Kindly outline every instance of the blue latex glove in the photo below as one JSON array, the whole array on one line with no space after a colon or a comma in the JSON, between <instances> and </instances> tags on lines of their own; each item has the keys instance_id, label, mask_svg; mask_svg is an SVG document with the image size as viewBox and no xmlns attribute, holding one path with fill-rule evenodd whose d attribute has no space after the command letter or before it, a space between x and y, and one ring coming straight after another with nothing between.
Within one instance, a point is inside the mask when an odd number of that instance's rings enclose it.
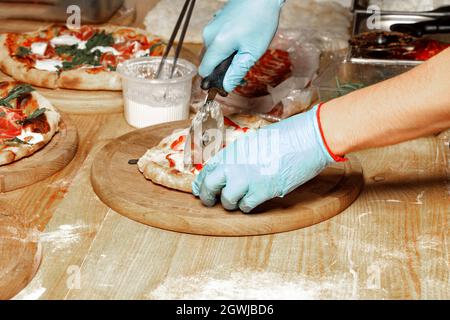
<instances>
[{"instance_id":1,"label":"blue latex glove","mask_svg":"<svg viewBox=\"0 0 450 320\"><path fill-rule=\"evenodd\" d=\"M211 74L218 65L236 51L238 52L224 79L224 89L228 92L233 91L242 81L249 70L261 56L265 53L271 42L274 36L278 26L280 12L284 0L230 0L221 11L218 12L210 23L205 28L203 34L205 45L207 49L199 69L199 74L204 78Z\"/></svg>"},{"instance_id":2,"label":"blue latex glove","mask_svg":"<svg viewBox=\"0 0 450 320\"><path fill-rule=\"evenodd\" d=\"M200 197L205 206L213 206L220 194L223 207L228 210L234 210L238 208L247 213L264 202L276 197L283 197L301 185L318 175L322 170L335 161L326 148L320 130L317 116L318 106L311 110L283 121L263 128L255 132L248 133L215 155L202 170L193 183L193 194Z\"/></svg>"}]
</instances>

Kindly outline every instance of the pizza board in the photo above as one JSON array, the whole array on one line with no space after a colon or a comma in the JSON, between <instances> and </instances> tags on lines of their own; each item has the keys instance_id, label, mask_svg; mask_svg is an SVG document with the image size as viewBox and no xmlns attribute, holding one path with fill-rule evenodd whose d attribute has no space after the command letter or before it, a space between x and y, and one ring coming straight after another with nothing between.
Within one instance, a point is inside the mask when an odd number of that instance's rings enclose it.
<instances>
[{"instance_id":1,"label":"pizza board","mask_svg":"<svg viewBox=\"0 0 450 320\"><path fill-rule=\"evenodd\" d=\"M52 104L59 111L69 114L106 114L121 113L123 110L123 100L121 91L88 91L59 89L50 89L34 86L38 92L48 99ZM12 81L14 79L0 71L0 81Z\"/></svg>"},{"instance_id":2,"label":"pizza board","mask_svg":"<svg viewBox=\"0 0 450 320\"><path fill-rule=\"evenodd\" d=\"M42 256L42 245L31 235L33 234L12 217L0 215L0 300L4 300L12 298L19 292L32 280L36 273L40 264Z\"/></svg>"},{"instance_id":3,"label":"pizza board","mask_svg":"<svg viewBox=\"0 0 450 320\"><path fill-rule=\"evenodd\" d=\"M122 91L90 91L80 90L58 89L49 89L36 87L40 93L48 99L56 108L62 112L70 114L110 114L123 112L124 101L123 100ZM32 31L49 24L48 22L44 22L15 20L0 20L0 32L27 32ZM190 50L183 47L180 54L180 57L189 61L197 66L200 64L199 56ZM0 80L13 80L10 76L5 74L0 71Z\"/></svg>"},{"instance_id":4,"label":"pizza board","mask_svg":"<svg viewBox=\"0 0 450 320\"><path fill-rule=\"evenodd\" d=\"M268 202L260 207L252 214L244 214L239 211L229 212L218 205L212 208L206 208L193 195L173 190L157 185L146 179L139 171L136 165L129 165L128 161L142 156L149 148L154 146L176 129L185 128L190 125L189 121L180 121L140 129L120 137L106 145L96 156L91 170L91 180L95 192L104 203L117 212L136 221L158 228L184 233L215 236L239 236L262 235L290 231L310 226L328 219L340 213L356 199L363 185L362 169L358 160L352 157L349 162L334 165L328 168L320 175L310 182L299 188L283 199L279 198Z\"/></svg>"},{"instance_id":5,"label":"pizza board","mask_svg":"<svg viewBox=\"0 0 450 320\"><path fill-rule=\"evenodd\" d=\"M7 192L28 186L45 179L60 171L68 165L75 156L78 146L78 136L77 129L67 116L63 114L61 114L60 129L48 144L38 151L30 156L0 167L0 192Z\"/></svg>"}]
</instances>

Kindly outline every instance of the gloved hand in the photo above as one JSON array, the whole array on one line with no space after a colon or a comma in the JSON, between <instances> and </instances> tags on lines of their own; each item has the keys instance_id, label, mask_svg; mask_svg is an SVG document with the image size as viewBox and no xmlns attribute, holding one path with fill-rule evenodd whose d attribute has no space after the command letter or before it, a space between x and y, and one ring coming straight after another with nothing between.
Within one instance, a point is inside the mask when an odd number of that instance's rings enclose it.
<instances>
[{"instance_id":1,"label":"gloved hand","mask_svg":"<svg viewBox=\"0 0 450 320\"><path fill-rule=\"evenodd\" d=\"M207 49L199 69L199 74L204 78L211 74L218 65L236 51L238 51L224 79L224 89L228 92L233 91L235 87L239 85L249 70L255 63L266 51L277 30L281 8L285 0L230 0L221 11L218 12L210 23L205 28L203 33L204 43Z\"/></svg>"},{"instance_id":2,"label":"gloved hand","mask_svg":"<svg viewBox=\"0 0 450 320\"><path fill-rule=\"evenodd\" d=\"M238 208L247 213L264 202L276 197L283 197L298 187L316 176L332 162L346 160L330 154L322 136L318 114L319 107L317 106L307 112L247 134L238 139L215 155L202 170L192 185L194 195L199 197L206 206L213 206L220 194L223 207L228 210L234 210Z\"/></svg>"}]
</instances>

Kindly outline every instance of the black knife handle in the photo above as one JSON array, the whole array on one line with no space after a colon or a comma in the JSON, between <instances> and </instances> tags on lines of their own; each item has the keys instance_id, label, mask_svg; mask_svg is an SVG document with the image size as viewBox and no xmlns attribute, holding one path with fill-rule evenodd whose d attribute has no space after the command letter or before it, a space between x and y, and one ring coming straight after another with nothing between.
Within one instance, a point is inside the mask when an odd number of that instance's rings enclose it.
<instances>
[{"instance_id":1,"label":"black knife handle","mask_svg":"<svg viewBox=\"0 0 450 320\"><path fill-rule=\"evenodd\" d=\"M419 27L422 34L446 33L450 32L450 19L448 18L441 18L435 20L422 22L417 24Z\"/></svg>"},{"instance_id":2,"label":"black knife handle","mask_svg":"<svg viewBox=\"0 0 450 320\"><path fill-rule=\"evenodd\" d=\"M442 33L450 33L450 23L447 25L442 25L444 24L438 25L426 25L423 30L425 34Z\"/></svg>"},{"instance_id":3,"label":"black knife handle","mask_svg":"<svg viewBox=\"0 0 450 320\"><path fill-rule=\"evenodd\" d=\"M395 24L391 26L391 31L394 31L406 33L413 35L417 37L421 37L426 34L450 33L450 18L441 18L438 19L410 24Z\"/></svg>"},{"instance_id":4,"label":"black knife handle","mask_svg":"<svg viewBox=\"0 0 450 320\"><path fill-rule=\"evenodd\" d=\"M429 12L442 13L446 13L450 12L450 6L442 6L444 7L440 7Z\"/></svg>"},{"instance_id":5,"label":"black knife handle","mask_svg":"<svg viewBox=\"0 0 450 320\"><path fill-rule=\"evenodd\" d=\"M230 56L225 60L218 65L211 74L203 79L201 83L201 88L204 90L216 89L221 96L225 97L229 94L223 89L223 81L226 73L231 65L232 61L237 53L237 51Z\"/></svg>"}]
</instances>

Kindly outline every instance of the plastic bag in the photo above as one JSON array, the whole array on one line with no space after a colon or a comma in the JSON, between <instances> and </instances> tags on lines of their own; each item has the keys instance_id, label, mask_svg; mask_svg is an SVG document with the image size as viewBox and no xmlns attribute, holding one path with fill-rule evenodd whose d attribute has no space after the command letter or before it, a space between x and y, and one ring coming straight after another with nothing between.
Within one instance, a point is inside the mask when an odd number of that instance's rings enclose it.
<instances>
[{"instance_id":1,"label":"plastic bag","mask_svg":"<svg viewBox=\"0 0 450 320\"><path fill-rule=\"evenodd\" d=\"M317 75L320 66L322 53L333 51L336 46L334 39L329 31L317 30L295 30L285 29L277 32L268 51L249 72L246 77L246 85L239 87L225 98L221 97L216 98L223 106L224 114L241 113L250 113L257 114L271 121L277 121L307 110L317 99L315 92L311 87L311 83ZM194 112L204 102L205 93L198 89L194 92L193 99ZM199 78L193 87L199 88ZM284 60L287 55L289 62ZM257 94L252 96L252 92Z\"/></svg>"}]
</instances>

